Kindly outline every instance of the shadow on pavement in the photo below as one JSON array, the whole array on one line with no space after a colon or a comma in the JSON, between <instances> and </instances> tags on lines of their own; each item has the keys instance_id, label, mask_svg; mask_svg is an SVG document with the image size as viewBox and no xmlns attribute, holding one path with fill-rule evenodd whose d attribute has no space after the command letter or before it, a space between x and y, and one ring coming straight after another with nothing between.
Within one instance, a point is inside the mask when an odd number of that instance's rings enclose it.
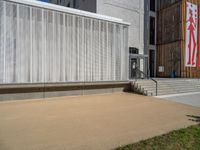
<instances>
[{"instance_id":1,"label":"shadow on pavement","mask_svg":"<svg viewBox=\"0 0 200 150\"><path fill-rule=\"evenodd\" d=\"M188 115L186 116L189 117L189 120L192 121L199 123L200 123L200 116Z\"/></svg>"}]
</instances>

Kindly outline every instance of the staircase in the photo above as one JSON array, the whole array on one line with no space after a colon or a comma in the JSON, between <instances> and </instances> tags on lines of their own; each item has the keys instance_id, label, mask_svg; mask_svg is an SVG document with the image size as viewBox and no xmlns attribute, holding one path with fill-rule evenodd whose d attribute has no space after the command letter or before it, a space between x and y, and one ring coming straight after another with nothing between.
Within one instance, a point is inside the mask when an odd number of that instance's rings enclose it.
<instances>
[{"instance_id":1,"label":"staircase","mask_svg":"<svg viewBox=\"0 0 200 150\"><path fill-rule=\"evenodd\" d=\"M157 96L162 95L176 94L194 92L200 92L200 79L169 79L155 78L155 79L157 82ZM140 79L138 80L132 81L132 90L137 93L149 96L156 96L156 83L153 81L149 79Z\"/></svg>"}]
</instances>

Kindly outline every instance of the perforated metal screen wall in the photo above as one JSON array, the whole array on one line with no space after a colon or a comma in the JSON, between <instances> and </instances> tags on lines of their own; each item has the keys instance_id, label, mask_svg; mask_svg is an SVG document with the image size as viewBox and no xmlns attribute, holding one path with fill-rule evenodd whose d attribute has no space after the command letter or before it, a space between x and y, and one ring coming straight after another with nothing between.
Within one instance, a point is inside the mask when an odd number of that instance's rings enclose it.
<instances>
[{"instance_id":1,"label":"perforated metal screen wall","mask_svg":"<svg viewBox=\"0 0 200 150\"><path fill-rule=\"evenodd\" d=\"M32 83L55 82L82 82L105 81L115 81L128 80L128 27L127 25L91 18L46 9L33 6L24 5L5 1L0 1L0 84L21 83Z\"/></svg>"}]
</instances>

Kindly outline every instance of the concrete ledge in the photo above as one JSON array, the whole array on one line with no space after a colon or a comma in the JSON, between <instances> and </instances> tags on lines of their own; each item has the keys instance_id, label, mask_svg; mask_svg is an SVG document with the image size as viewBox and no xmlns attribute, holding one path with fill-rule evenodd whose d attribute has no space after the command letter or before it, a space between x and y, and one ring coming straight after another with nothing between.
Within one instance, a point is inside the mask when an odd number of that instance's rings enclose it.
<instances>
[{"instance_id":1,"label":"concrete ledge","mask_svg":"<svg viewBox=\"0 0 200 150\"><path fill-rule=\"evenodd\" d=\"M9 100L13 100L32 99L47 98L54 97L71 96L78 95L82 95L95 94L104 93L123 92L121 91L126 92L130 91L130 83L127 81L124 81L120 82L101 82L73 83L51 83L23 84L5 84L0 86L0 101Z\"/></svg>"}]
</instances>

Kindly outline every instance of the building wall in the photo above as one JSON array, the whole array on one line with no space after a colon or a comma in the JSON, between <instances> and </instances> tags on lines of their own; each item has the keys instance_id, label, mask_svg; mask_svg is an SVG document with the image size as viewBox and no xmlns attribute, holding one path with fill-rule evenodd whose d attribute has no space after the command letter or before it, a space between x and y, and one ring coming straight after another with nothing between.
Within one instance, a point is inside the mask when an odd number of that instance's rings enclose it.
<instances>
[{"instance_id":1,"label":"building wall","mask_svg":"<svg viewBox=\"0 0 200 150\"><path fill-rule=\"evenodd\" d=\"M196 67L185 67L185 47L186 21L185 16L186 18L186 5L185 7L186 0L165 1L159 0L163 3L158 6L159 9L157 13L157 19L158 17L157 26L158 30L157 35L157 50L158 48L157 57L157 76L160 77L170 77L174 69L174 72L175 70L178 77L191 78L195 78L199 76L198 70L200 70L200 68ZM164 72L159 72L159 69L158 71L159 66L164 66ZM200 6L200 2L197 0L191 0L192 3L197 4Z\"/></svg>"},{"instance_id":2,"label":"building wall","mask_svg":"<svg viewBox=\"0 0 200 150\"><path fill-rule=\"evenodd\" d=\"M130 22L131 24L129 28L129 47L135 47L139 49L139 53L142 54L144 54L144 1L142 0L101 0L97 0L97 13L114 17L120 18L127 22Z\"/></svg>"},{"instance_id":3,"label":"building wall","mask_svg":"<svg viewBox=\"0 0 200 150\"><path fill-rule=\"evenodd\" d=\"M92 12L96 13L96 0L38 0L41 1L51 3L67 7L69 7L81 10Z\"/></svg>"},{"instance_id":4,"label":"building wall","mask_svg":"<svg viewBox=\"0 0 200 150\"><path fill-rule=\"evenodd\" d=\"M148 1L142 0L95 0L74 0L76 4L73 8L92 12L96 12L98 14L107 15L105 16L110 16L123 19L123 21L131 23L128 34L129 36L128 47L135 48L139 50L139 54L148 54L148 50L149 46L146 40L149 40L148 39L144 37L149 37L149 28L145 29L145 25L149 24L147 23L144 24L144 21L149 21L149 19L145 20L144 13L144 11L146 11L144 7L144 2L146 6L147 2L148 4ZM140 64L140 69L143 71L147 72L148 65L147 61L141 60L137 62ZM150 47L152 48L153 47L155 50L155 46L156 45ZM146 47L143 45L146 44Z\"/></svg>"},{"instance_id":5,"label":"building wall","mask_svg":"<svg viewBox=\"0 0 200 150\"><path fill-rule=\"evenodd\" d=\"M50 3L52 3L64 6L68 7L72 7L73 8L76 4L76 0L49 0Z\"/></svg>"},{"instance_id":6,"label":"building wall","mask_svg":"<svg viewBox=\"0 0 200 150\"><path fill-rule=\"evenodd\" d=\"M99 14L110 16L123 19L126 23L127 22L131 23L131 26L129 28L129 47L134 47L139 49L139 54L144 54L144 37L148 36L144 33L144 3L148 3L146 1L136 0L122 0L124 1L118 0L62 0L65 1L71 1L71 3L75 3L75 5L71 7L78 9L87 11L91 12L95 12ZM59 0L49 0L49 2L51 1L54 3L59 3L57 2L53 2L53 1L57 1Z\"/></svg>"},{"instance_id":7,"label":"building wall","mask_svg":"<svg viewBox=\"0 0 200 150\"><path fill-rule=\"evenodd\" d=\"M96 5L96 0L76 0L76 3L75 8L78 9L82 10L96 13L97 11L96 12L96 7L97 3Z\"/></svg>"},{"instance_id":8,"label":"building wall","mask_svg":"<svg viewBox=\"0 0 200 150\"><path fill-rule=\"evenodd\" d=\"M174 70L179 78L181 75L181 49L182 33L182 29L181 24L182 26L181 11L181 3L179 2L169 6L170 7L161 6L165 9L160 9L157 14L157 28L158 26L157 33L157 76L160 77L170 77ZM159 70L159 66L163 66L164 68L164 72L160 72ZM167 2L166 5L170 5Z\"/></svg>"},{"instance_id":9,"label":"building wall","mask_svg":"<svg viewBox=\"0 0 200 150\"><path fill-rule=\"evenodd\" d=\"M75 0L38 0L41 1L50 3L64 6L68 7L72 7L73 9Z\"/></svg>"},{"instance_id":10,"label":"building wall","mask_svg":"<svg viewBox=\"0 0 200 150\"><path fill-rule=\"evenodd\" d=\"M157 0L157 10L161 10L171 6L172 5L173 5L183 0Z\"/></svg>"},{"instance_id":11,"label":"building wall","mask_svg":"<svg viewBox=\"0 0 200 150\"><path fill-rule=\"evenodd\" d=\"M29 83L39 83L80 82L113 81L128 80L128 42L128 26L124 24L120 24L103 20L89 18L52 10L50 9L44 9L33 6L28 6L5 1L0 1L0 80L0 84Z\"/></svg>"}]
</instances>

